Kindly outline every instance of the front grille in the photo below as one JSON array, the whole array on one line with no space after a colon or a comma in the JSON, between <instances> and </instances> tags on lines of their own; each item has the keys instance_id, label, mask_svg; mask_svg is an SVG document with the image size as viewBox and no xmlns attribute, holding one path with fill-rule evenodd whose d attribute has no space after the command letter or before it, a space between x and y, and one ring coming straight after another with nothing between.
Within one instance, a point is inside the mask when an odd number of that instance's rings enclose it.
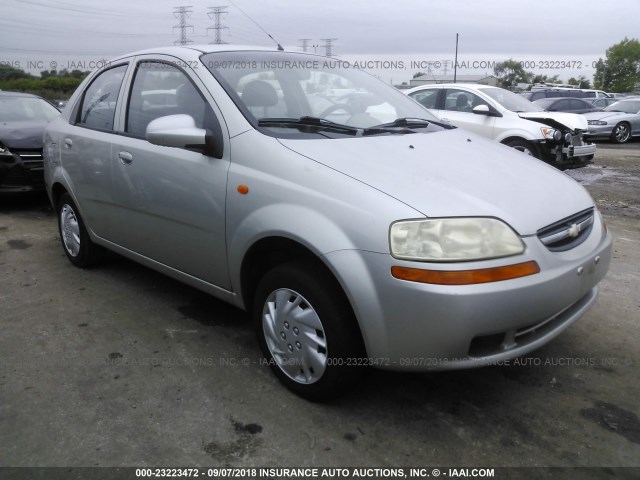
<instances>
[{"instance_id":1,"label":"front grille","mask_svg":"<svg viewBox=\"0 0 640 480\"><path fill-rule=\"evenodd\" d=\"M43 170L43 153L42 148L38 150L13 150L21 159L24 166L31 171L36 170Z\"/></svg>"},{"instance_id":2,"label":"front grille","mask_svg":"<svg viewBox=\"0 0 640 480\"><path fill-rule=\"evenodd\" d=\"M544 245L551 251L565 251L573 248L584 242L589 235L592 229L594 221L594 211L592 207L590 209L583 211L552 224L538 231L537 236Z\"/></svg>"},{"instance_id":3,"label":"front grille","mask_svg":"<svg viewBox=\"0 0 640 480\"><path fill-rule=\"evenodd\" d=\"M575 146L579 146L583 145L582 136L583 135L577 134L576 135L572 135L571 140L571 145Z\"/></svg>"},{"instance_id":4,"label":"front grille","mask_svg":"<svg viewBox=\"0 0 640 480\"><path fill-rule=\"evenodd\" d=\"M44 174L43 149L11 149L12 152L20 157L20 162L16 161L6 172L2 177L1 182L4 187L11 187L42 188L44 185Z\"/></svg>"}]
</instances>

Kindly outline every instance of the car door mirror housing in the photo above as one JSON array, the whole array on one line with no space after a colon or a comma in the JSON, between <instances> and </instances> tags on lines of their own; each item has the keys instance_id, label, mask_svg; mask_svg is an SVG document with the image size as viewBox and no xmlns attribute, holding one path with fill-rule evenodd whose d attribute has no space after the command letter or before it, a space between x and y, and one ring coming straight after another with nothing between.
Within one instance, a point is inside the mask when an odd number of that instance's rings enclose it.
<instances>
[{"instance_id":1,"label":"car door mirror housing","mask_svg":"<svg viewBox=\"0 0 640 480\"><path fill-rule=\"evenodd\" d=\"M201 150L205 155L218 156L218 150L216 147L213 135L209 130L203 129L197 127L194 120L191 116L184 114L176 114L158 118L150 122L146 130L146 138L151 144L162 146Z\"/></svg>"},{"instance_id":2,"label":"car door mirror housing","mask_svg":"<svg viewBox=\"0 0 640 480\"><path fill-rule=\"evenodd\" d=\"M474 114L490 116L497 117L501 117L502 115L497 111L489 106L485 104L475 106L472 110Z\"/></svg>"}]
</instances>

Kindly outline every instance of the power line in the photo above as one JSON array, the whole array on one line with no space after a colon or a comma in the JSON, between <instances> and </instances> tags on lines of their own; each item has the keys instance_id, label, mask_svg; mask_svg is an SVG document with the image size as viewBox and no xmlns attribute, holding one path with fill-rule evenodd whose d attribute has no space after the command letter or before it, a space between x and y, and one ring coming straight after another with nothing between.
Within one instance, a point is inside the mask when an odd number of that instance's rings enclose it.
<instances>
[{"instance_id":1,"label":"power line","mask_svg":"<svg viewBox=\"0 0 640 480\"><path fill-rule=\"evenodd\" d=\"M223 11L229 7L225 6L217 6L215 7L209 7L209 11L207 14L210 19L215 18L214 25L213 27L207 27L207 33L210 29L215 31L215 40L210 43L218 44L227 43L222 40L221 35L221 30L229 28L221 24L221 16L229 12Z\"/></svg>"},{"instance_id":2,"label":"power line","mask_svg":"<svg viewBox=\"0 0 640 480\"><path fill-rule=\"evenodd\" d=\"M328 58L332 56L332 52L333 42L339 39L335 38L328 38L326 39L320 39L325 42L324 49L325 47L325 54Z\"/></svg>"},{"instance_id":3,"label":"power line","mask_svg":"<svg viewBox=\"0 0 640 480\"><path fill-rule=\"evenodd\" d=\"M179 19L179 24L173 27L173 29L180 28L180 36L179 40L174 41L174 45L186 45L194 42L187 38L187 29L189 28L193 29L193 26L186 23L187 18L189 18L193 12L193 10L191 10L192 6L182 6L178 7L175 7L173 12L175 17Z\"/></svg>"}]
</instances>

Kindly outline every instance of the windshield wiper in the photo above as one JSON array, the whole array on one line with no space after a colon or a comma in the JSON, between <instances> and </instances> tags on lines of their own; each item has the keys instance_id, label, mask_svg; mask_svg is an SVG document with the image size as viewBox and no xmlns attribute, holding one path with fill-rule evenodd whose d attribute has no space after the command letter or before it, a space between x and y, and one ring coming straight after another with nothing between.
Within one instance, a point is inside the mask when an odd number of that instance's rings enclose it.
<instances>
[{"instance_id":1,"label":"windshield wiper","mask_svg":"<svg viewBox=\"0 0 640 480\"><path fill-rule=\"evenodd\" d=\"M391 122L366 128L363 131L363 135L374 135L382 133L396 133L400 134L417 133L413 128L425 128L432 124L436 124L447 128L451 126L436 121L419 118L398 118L392 122Z\"/></svg>"},{"instance_id":2,"label":"windshield wiper","mask_svg":"<svg viewBox=\"0 0 640 480\"><path fill-rule=\"evenodd\" d=\"M299 118L263 118L258 121L258 125L267 127L280 126L292 126L297 128L302 127L310 127L317 130L318 128L338 131L355 135L359 135L362 131L362 129L352 126L337 123L323 118L308 116L303 116Z\"/></svg>"}]
</instances>

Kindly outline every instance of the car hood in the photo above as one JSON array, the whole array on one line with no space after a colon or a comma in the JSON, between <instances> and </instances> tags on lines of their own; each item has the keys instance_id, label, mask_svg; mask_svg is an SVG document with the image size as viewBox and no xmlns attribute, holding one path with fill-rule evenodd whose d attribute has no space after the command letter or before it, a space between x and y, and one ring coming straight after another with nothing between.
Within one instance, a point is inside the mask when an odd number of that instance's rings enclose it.
<instances>
[{"instance_id":1,"label":"car hood","mask_svg":"<svg viewBox=\"0 0 640 480\"><path fill-rule=\"evenodd\" d=\"M588 125L586 119L580 114L557 112L518 112L518 115L522 118L531 120L548 125L554 128L561 128L563 126L572 130L588 130Z\"/></svg>"},{"instance_id":2,"label":"car hood","mask_svg":"<svg viewBox=\"0 0 640 480\"><path fill-rule=\"evenodd\" d=\"M397 199L429 217L451 217L474 216L497 217L505 221L521 235L533 235L541 228L592 206L593 202L586 190L571 178L554 168L515 150L459 129L431 133L424 133L356 138L317 140L279 139L285 147L364 183Z\"/></svg>"},{"instance_id":3,"label":"car hood","mask_svg":"<svg viewBox=\"0 0 640 480\"><path fill-rule=\"evenodd\" d=\"M587 121L592 120L600 120L615 119L618 117L626 117L632 115L624 112L602 111L599 112L592 112L585 115Z\"/></svg>"},{"instance_id":4,"label":"car hood","mask_svg":"<svg viewBox=\"0 0 640 480\"><path fill-rule=\"evenodd\" d=\"M18 122L0 122L0 142L9 148L23 149L30 149L28 148L38 149L43 147L43 133L47 123L46 121L22 121Z\"/></svg>"}]
</instances>

